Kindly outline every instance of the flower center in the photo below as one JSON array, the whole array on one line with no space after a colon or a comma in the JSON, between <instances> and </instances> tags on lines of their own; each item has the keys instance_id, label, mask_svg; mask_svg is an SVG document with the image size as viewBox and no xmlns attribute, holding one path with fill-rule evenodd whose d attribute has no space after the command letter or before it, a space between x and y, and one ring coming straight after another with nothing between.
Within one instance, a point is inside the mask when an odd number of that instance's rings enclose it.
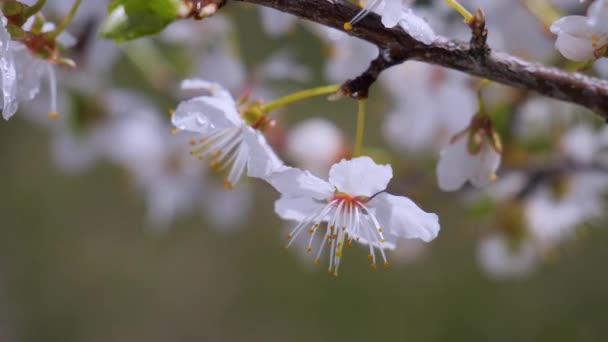
<instances>
[{"instance_id":1,"label":"flower center","mask_svg":"<svg viewBox=\"0 0 608 342\"><path fill-rule=\"evenodd\" d=\"M218 130L198 141L193 140L189 143L197 148L191 151L191 155L197 155L200 160L204 160L208 157L211 159L209 163L214 170L219 173L230 167L230 171L224 181L224 187L231 190L241 177L246 167L249 149L243 142L243 135L240 127L236 126L230 128Z\"/></svg>"},{"instance_id":2,"label":"flower center","mask_svg":"<svg viewBox=\"0 0 608 342\"><path fill-rule=\"evenodd\" d=\"M337 276L344 245L351 247L353 239L369 246L369 252L368 257L371 262L372 268L376 268L376 248L380 250L385 266L389 266L384 250L385 239L375 214L366 204L371 199L365 196L355 196L342 192L336 191L327 201L325 205L312 213L298 224L287 236L289 242L286 247L290 246L300 233L305 230L311 235L308 242L307 252L311 252L316 235L320 230L323 236L318 247L315 264L319 264L321 255L325 246L329 249L329 272Z\"/></svg>"}]
</instances>

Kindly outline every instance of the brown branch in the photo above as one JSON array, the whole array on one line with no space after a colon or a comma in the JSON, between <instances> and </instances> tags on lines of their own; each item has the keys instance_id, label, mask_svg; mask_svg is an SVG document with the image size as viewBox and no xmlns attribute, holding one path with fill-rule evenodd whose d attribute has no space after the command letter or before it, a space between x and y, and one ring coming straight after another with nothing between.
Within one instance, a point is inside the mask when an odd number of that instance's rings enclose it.
<instances>
[{"instance_id":1,"label":"brown branch","mask_svg":"<svg viewBox=\"0 0 608 342\"><path fill-rule=\"evenodd\" d=\"M384 27L376 14L369 14L346 33L376 45L379 49L380 55L370 66L374 70L368 70L359 77L362 88L354 89L352 81L346 82L351 95L364 94L380 72L390 66L411 59L443 66L514 87L534 91L549 97L578 104L594 111L608 121L608 82L577 73L573 73L536 63L531 63L507 54L488 51L488 55L476 53L477 49L466 43L439 37L431 44L425 44L415 39L398 27L390 29ZM360 9L353 5L339 0L332 2L326 0L235 0L269 7L330 27L344 31L343 24L351 19ZM377 59L385 57L384 64Z\"/></svg>"}]
</instances>

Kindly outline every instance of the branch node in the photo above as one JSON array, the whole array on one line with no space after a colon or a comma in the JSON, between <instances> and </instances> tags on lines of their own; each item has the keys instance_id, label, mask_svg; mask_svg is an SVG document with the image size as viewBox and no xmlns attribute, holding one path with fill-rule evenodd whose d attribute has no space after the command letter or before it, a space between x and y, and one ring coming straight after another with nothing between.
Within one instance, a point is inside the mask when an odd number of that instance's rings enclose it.
<instances>
[{"instance_id":1,"label":"branch node","mask_svg":"<svg viewBox=\"0 0 608 342\"><path fill-rule=\"evenodd\" d=\"M488 56L490 52L490 49L487 43L488 33L486 26L486 20L485 15L482 9L478 8L474 15L468 23L468 24L472 31L472 36L470 42L470 53L477 57L484 58Z\"/></svg>"}]
</instances>

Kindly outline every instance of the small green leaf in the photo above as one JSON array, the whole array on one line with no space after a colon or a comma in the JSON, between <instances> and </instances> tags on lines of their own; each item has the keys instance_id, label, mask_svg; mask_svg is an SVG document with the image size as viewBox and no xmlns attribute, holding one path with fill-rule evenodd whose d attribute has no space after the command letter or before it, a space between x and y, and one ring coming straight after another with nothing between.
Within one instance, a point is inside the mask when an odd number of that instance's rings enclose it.
<instances>
[{"instance_id":1,"label":"small green leaf","mask_svg":"<svg viewBox=\"0 0 608 342\"><path fill-rule=\"evenodd\" d=\"M161 31L168 25L186 14L187 8L183 0L114 0L109 7L109 14L102 27L102 35L107 38L113 39L120 42L121 41L131 40L145 36L155 34Z\"/></svg>"}]
</instances>

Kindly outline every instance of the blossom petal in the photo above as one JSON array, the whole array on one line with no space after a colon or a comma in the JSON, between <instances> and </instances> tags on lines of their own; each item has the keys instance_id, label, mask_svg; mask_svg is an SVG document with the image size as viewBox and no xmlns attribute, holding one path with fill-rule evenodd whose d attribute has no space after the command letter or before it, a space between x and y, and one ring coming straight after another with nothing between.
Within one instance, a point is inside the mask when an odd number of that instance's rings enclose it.
<instances>
[{"instance_id":1,"label":"blossom petal","mask_svg":"<svg viewBox=\"0 0 608 342\"><path fill-rule=\"evenodd\" d=\"M428 242L434 239L438 234L440 227L437 214L425 212L407 197L390 195L386 193L381 193L372 199L368 204L376 210L376 216L380 224L384 228L387 235L393 235L405 238L416 238Z\"/></svg>"},{"instance_id":2,"label":"blossom petal","mask_svg":"<svg viewBox=\"0 0 608 342\"><path fill-rule=\"evenodd\" d=\"M551 25L551 32L558 35L555 45L558 50L566 58L576 61L586 61L594 59L594 48L592 44L592 37L595 33L595 29L589 25L587 17L581 16L568 16L558 20Z\"/></svg>"},{"instance_id":3,"label":"blossom petal","mask_svg":"<svg viewBox=\"0 0 608 342\"><path fill-rule=\"evenodd\" d=\"M384 26L388 28L391 28L397 25L402 16L403 10L403 0L384 0L384 6L382 12L381 21Z\"/></svg>"},{"instance_id":4,"label":"blossom petal","mask_svg":"<svg viewBox=\"0 0 608 342\"><path fill-rule=\"evenodd\" d=\"M269 145L264 136L260 131L255 130L250 127L245 127L243 130L243 134L245 142L249 147L249 153L247 165L247 174L251 177L264 178L268 175L284 166L283 162L278 157Z\"/></svg>"},{"instance_id":5,"label":"blossom petal","mask_svg":"<svg viewBox=\"0 0 608 342\"><path fill-rule=\"evenodd\" d=\"M206 93L208 93L211 97L220 98L233 103L235 102L229 91L219 84L215 82L211 82L203 79L192 78L183 80L180 85L182 91L189 92L196 92L200 95Z\"/></svg>"},{"instance_id":6,"label":"blossom petal","mask_svg":"<svg viewBox=\"0 0 608 342\"><path fill-rule=\"evenodd\" d=\"M378 165L370 157L359 157L348 161L344 159L331 167L329 174L329 183L339 191L347 193L353 196L371 196L381 191L385 190L393 175L391 165Z\"/></svg>"},{"instance_id":7,"label":"blossom petal","mask_svg":"<svg viewBox=\"0 0 608 342\"><path fill-rule=\"evenodd\" d=\"M275 202L275 211L281 218L289 220L299 221L303 221L313 213L321 211L325 204L308 197L289 197L283 196Z\"/></svg>"},{"instance_id":8,"label":"blossom petal","mask_svg":"<svg viewBox=\"0 0 608 342\"><path fill-rule=\"evenodd\" d=\"M588 11L589 23L594 26L598 29L604 32L608 32L608 1L604 0L597 0L591 4Z\"/></svg>"},{"instance_id":9,"label":"blossom petal","mask_svg":"<svg viewBox=\"0 0 608 342\"><path fill-rule=\"evenodd\" d=\"M313 175L309 171L305 171L295 168L289 167L285 167L267 176L265 180L271 184L274 188L282 194L289 197L307 197L322 200L328 199L333 193L333 189L331 185L325 181Z\"/></svg>"},{"instance_id":10,"label":"blossom petal","mask_svg":"<svg viewBox=\"0 0 608 342\"><path fill-rule=\"evenodd\" d=\"M469 176L471 169L472 156L469 154L467 146L467 139L463 137L443 149L436 169L439 188L444 191L455 191L462 187L466 182Z\"/></svg>"},{"instance_id":11,"label":"blossom petal","mask_svg":"<svg viewBox=\"0 0 608 342\"><path fill-rule=\"evenodd\" d=\"M0 59L1 81L0 85L2 90L2 115L7 121L17 110L17 103L16 99L17 95L17 85L16 80L17 78L14 59L12 52L10 51L11 39L10 35L2 24L0 30Z\"/></svg>"},{"instance_id":12,"label":"blossom petal","mask_svg":"<svg viewBox=\"0 0 608 342\"><path fill-rule=\"evenodd\" d=\"M488 185L492 182L494 178L493 176L499 167L501 160L501 155L494 150L489 144L484 144L481 150L477 156L476 161L469 177L472 184L477 187L483 187Z\"/></svg>"},{"instance_id":13,"label":"blossom petal","mask_svg":"<svg viewBox=\"0 0 608 342\"><path fill-rule=\"evenodd\" d=\"M204 134L217 129L227 128L235 126L240 123L233 118L238 118L238 114L234 105L235 104L223 99L205 96L202 96L180 103L171 119L174 126L181 130L185 130Z\"/></svg>"},{"instance_id":14,"label":"blossom petal","mask_svg":"<svg viewBox=\"0 0 608 342\"><path fill-rule=\"evenodd\" d=\"M430 44L435 40L436 36L433 30L427 22L422 18L416 15L411 9L406 9L408 10L402 12L400 16L399 23L400 27L406 32L414 38L426 44ZM383 24L386 15L382 16Z\"/></svg>"}]
</instances>

